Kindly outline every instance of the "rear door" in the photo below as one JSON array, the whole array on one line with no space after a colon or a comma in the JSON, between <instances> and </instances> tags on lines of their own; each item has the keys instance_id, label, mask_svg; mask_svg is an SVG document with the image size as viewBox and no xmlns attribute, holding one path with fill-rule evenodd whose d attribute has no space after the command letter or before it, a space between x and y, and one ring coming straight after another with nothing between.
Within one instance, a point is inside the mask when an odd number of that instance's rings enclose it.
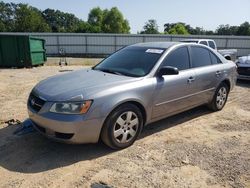
<instances>
[{"instance_id":1,"label":"rear door","mask_svg":"<svg viewBox=\"0 0 250 188\"><path fill-rule=\"evenodd\" d=\"M223 73L223 68L222 64L215 54L207 48L199 46L192 46L190 47L191 63L192 68L195 72L196 78L195 90L197 91L196 97L197 103L203 104L204 103L210 102L212 98L215 91L217 85L220 80Z\"/></svg>"},{"instance_id":2,"label":"rear door","mask_svg":"<svg viewBox=\"0 0 250 188\"><path fill-rule=\"evenodd\" d=\"M187 47L179 47L171 52L166 58L163 62L161 66L171 66L176 67L180 70L178 75L165 75L162 77L155 77L156 85L153 101L153 106L152 119L159 119L162 117L171 115L177 113L193 106L195 103L193 96L194 92L195 76L195 71L190 69L190 61L188 49Z\"/></svg>"}]
</instances>

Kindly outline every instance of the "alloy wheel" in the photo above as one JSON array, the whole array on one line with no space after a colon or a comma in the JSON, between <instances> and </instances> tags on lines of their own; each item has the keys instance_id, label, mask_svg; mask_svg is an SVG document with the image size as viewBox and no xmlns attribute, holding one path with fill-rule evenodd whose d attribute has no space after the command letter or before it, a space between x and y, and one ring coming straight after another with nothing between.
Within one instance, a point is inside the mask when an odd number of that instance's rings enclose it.
<instances>
[{"instance_id":1,"label":"alloy wheel","mask_svg":"<svg viewBox=\"0 0 250 188\"><path fill-rule=\"evenodd\" d=\"M224 105L226 101L227 97L227 89L225 87L221 87L217 94L216 100L216 104L219 109L221 109Z\"/></svg>"},{"instance_id":2,"label":"alloy wheel","mask_svg":"<svg viewBox=\"0 0 250 188\"><path fill-rule=\"evenodd\" d=\"M137 115L133 112L132 111L128 111L123 113L117 118L113 130L114 139L115 138L118 143L126 143L132 140L135 136L138 130L139 126L139 119Z\"/></svg>"}]
</instances>

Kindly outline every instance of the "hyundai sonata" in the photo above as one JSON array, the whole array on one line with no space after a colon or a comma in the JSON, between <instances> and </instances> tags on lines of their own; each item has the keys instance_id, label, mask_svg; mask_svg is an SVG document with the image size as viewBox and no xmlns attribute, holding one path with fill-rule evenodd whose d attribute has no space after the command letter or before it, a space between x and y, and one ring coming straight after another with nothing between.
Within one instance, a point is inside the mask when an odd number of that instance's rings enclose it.
<instances>
[{"instance_id":1,"label":"hyundai sonata","mask_svg":"<svg viewBox=\"0 0 250 188\"><path fill-rule=\"evenodd\" d=\"M28 101L28 108L29 116L34 126L39 132L48 137L60 141L71 143L95 143L101 140L110 147L116 149L121 149L130 146L136 139L145 125L167 117L201 105L207 105L214 111L219 111L224 107L230 90L234 87L236 78L236 65L232 62L228 61L217 52L210 48L203 45L187 43L161 42L156 42L152 43L142 43L129 46L122 49L114 53L92 68L88 69L84 69L61 75L54 76L42 81L36 85L30 94Z\"/></svg>"}]
</instances>

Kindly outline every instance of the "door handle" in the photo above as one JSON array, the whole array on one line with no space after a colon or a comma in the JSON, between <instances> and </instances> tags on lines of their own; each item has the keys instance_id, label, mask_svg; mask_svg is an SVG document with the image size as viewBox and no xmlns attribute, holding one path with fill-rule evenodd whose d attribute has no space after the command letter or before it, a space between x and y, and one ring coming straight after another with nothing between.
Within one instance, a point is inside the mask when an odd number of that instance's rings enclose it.
<instances>
[{"instance_id":1,"label":"door handle","mask_svg":"<svg viewBox=\"0 0 250 188\"><path fill-rule=\"evenodd\" d=\"M188 81L189 85L190 84L195 81L195 79L192 75L191 77L189 77L187 81Z\"/></svg>"},{"instance_id":2,"label":"door handle","mask_svg":"<svg viewBox=\"0 0 250 188\"><path fill-rule=\"evenodd\" d=\"M216 71L215 75L216 73L216 76L220 76L222 72L220 71Z\"/></svg>"}]
</instances>

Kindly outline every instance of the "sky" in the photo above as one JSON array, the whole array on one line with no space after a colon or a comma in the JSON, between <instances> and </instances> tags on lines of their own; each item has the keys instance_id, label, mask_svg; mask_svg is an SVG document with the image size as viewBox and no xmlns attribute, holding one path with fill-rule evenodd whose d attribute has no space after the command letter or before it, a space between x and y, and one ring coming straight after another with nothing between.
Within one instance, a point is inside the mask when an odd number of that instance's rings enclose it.
<instances>
[{"instance_id":1,"label":"sky","mask_svg":"<svg viewBox=\"0 0 250 188\"><path fill-rule=\"evenodd\" d=\"M109 9L115 6L122 12L125 18L129 21L131 28L131 33L136 33L142 30L148 19L156 19L159 26L159 31L163 32L165 23L185 22L193 27L202 27L207 30L214 30L221 24L239 25L246 21L250 22L250 0L3 0L4 2L25 3L38 8L38 9L43 10L47 8L56 9L74 14L78 17L86 21L90 10L91 9L98 6L103 9L107 8Z\"/></svg>"}]
</instances>

